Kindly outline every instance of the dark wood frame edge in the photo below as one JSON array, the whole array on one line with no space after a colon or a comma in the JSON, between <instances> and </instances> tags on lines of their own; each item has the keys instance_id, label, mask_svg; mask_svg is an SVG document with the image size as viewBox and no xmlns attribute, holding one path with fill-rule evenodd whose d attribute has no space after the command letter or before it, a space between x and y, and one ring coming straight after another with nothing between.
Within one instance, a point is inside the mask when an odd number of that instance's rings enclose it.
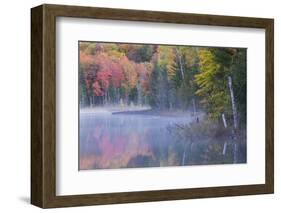
<instances>
[{"instance_id":1,"label":"dark wood frame edge","mask_svg":"<svg viewBox=\"0 0 281 213\"><path fill-rule=\"evenodd\" d=\"M45 208L75 206L108 204L156 201L186 199L259 194L266 194L274 192L274 19L225 16L147 11L104 8L83 7L59 5L46 5L46 4L31 9L31 203L39 207ZM55 53L56 17L65 17L88 18L119 20L187 24L259 28L265 29L266 33L266 143L266 183L257 185L229 186L187 189L178 189L151 191L114 193L82 195L56 196L56 156L55 147L56 140L55 136L56 130L56 102Z\"/></svg>"}]
</instances>

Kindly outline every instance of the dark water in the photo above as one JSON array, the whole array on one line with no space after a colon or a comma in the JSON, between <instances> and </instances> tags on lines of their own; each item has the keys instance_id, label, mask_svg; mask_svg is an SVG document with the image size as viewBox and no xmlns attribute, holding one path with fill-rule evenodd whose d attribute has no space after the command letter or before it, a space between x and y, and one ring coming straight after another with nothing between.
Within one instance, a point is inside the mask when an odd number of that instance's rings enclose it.
<instances>
[{"instance_id":1,"label":"dark water","mask_svg":"<svg viewBox=\"0 0 281 213\"><path fill-rule=\"evenodd\" d=\"M224 142L219 140L211 143L209 139L191 144L179 137L169 131L169 127L177 125L187 124L195 120L189 116L180 116L176 117L135 114L123 114L97 113L80 113L80 155L79 164L80 170L95 169L133 168L144 167L174 166L191 165L216 164L232 163L233 156L231 156L231 146L228 146L228 151L226 155L222 155L222 151L224 146ZM242 157L240 162L245 162L245 157Z\"/></svg>"}]
</instances>

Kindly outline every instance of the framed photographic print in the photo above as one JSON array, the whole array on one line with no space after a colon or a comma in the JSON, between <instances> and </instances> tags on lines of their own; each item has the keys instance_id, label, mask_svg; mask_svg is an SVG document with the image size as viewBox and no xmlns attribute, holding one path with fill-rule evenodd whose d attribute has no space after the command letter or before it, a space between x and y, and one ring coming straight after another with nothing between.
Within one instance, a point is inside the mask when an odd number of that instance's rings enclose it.
<instances>
[{"instance_id":1,"label":"framed photographic print","mask_svg":"<svg viewBox=\"0 0 281 213\"><path fill-rule=\"evenodd\" d=\"M86 7L55 5L42 5L31 9L31 115L31 204L44 208L169 200L273 193L274 188L274 19L208 15Z\"/></svg>"}]
</instances>

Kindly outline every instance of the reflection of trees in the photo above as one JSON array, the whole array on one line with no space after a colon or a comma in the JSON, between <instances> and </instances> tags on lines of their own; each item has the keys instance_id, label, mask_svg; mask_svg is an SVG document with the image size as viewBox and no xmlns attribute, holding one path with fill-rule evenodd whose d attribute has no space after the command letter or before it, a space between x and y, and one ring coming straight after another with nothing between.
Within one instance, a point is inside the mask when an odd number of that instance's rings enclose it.
<instances>
[{"instance_id":1,"label":"reflection of trees","mask_svg":"<svg viewBox=\"0 0 281 213\"><path fill-rule=\"evenodd\" d=\"M133 165L139 165L139 167L143 167L143 165L140 165L141 161L142 161L148 165L155 165L156 160L148 144L146 143L141 143L139 137L137 133L131 132L125 135L112 134L111 130L105 126L107 124L98 124L88 135L87 139L87 143L91 143L96 144L96 148L100 152L97 154L89 153L84 156L80 156L80 169L106 168L114 168L127 167L128 164Z\"/></svg>"},{"instance_id":2,"label":"reflection of trees","mask_svg":"<svg viewBox=\"0 0 281 213\"><path fill-rule=\"evenodd\" d=\"M150 118L146 117L140 119L130 115L128 117L124 116L114 116L85 119L82 124L81 128L80 143L80 169L97 169L131 167L179 166L186 165L196 165L224 163L232 163L233 155L231 143L228 147L224 154L224 142L228 139L230 129L222 128L213 122L209 123L204 121L183 125L181 122L187 123L187 120L182 120L166 118ZM246 154L246 132L240 132L241 138L237 139L241 142L238 158L239 162L245 162ZM169 123L170 127L166 127Z\"/></svg>"},{"instance_id":3,"label":"reflection of trees","mask_svg":"<svg viewBox=\"0 0 281 213\"><path fill-rule=\"evenodd\" d=\"M155 159L152 156L138 155L137 156L130 159L126 167L130 168L143 167L156 167L160 166L160 165L159 161Z\"/></svg>"},{"instance_id":4,"label":"reflection of trees","mask_svg":"<svg viewBox=\"0 0 281 213\"><path fill-rule=\"evenodd\" d=\"M177 125L171 126L167 129L178 139L176 140L181 141L180 146L179 144L180 149L177 149L179 156L182 156L182 160L180 165L197 165L233 163L233 151L234 147L233 144L228 148L226 152L224 150L224 141L228 140L231 130L230 128L222 129L217 123L205 121L205 122L189 124L190 125ZM246 161L246 132L239 132L240 137L238 141L240 141L240 149L238 150L238 154L237 159L240 164Z\"/></svg>"}]
</instances>

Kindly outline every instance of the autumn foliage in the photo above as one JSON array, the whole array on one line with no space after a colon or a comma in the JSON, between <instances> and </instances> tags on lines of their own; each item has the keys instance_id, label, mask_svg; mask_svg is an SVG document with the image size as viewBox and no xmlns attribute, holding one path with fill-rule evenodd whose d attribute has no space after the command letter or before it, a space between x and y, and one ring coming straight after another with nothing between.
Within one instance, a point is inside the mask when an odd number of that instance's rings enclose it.
<instances>
[{"instance_id":1,"label":"autumn foliage","mask_svg":"<svg viewBox=\"0 0 281 213\"><path fill-rule=\"evenodd\" d=\"M87 107L122 104L129 105L133 104L138 105L147 105L162 110L169 110L173 109L190 110L195 112L201 109L205 111L212 117L220 117L222 113L229 117L231 116L231 102L227 79L231 76L233 80L234 92L241 120L244 120L246 116L246 59L246 53L245 49L233 48L220 48L181 46L159 45L133 44L79 42L79 69L80 107Z\"/></svg>"}]
</instances>

